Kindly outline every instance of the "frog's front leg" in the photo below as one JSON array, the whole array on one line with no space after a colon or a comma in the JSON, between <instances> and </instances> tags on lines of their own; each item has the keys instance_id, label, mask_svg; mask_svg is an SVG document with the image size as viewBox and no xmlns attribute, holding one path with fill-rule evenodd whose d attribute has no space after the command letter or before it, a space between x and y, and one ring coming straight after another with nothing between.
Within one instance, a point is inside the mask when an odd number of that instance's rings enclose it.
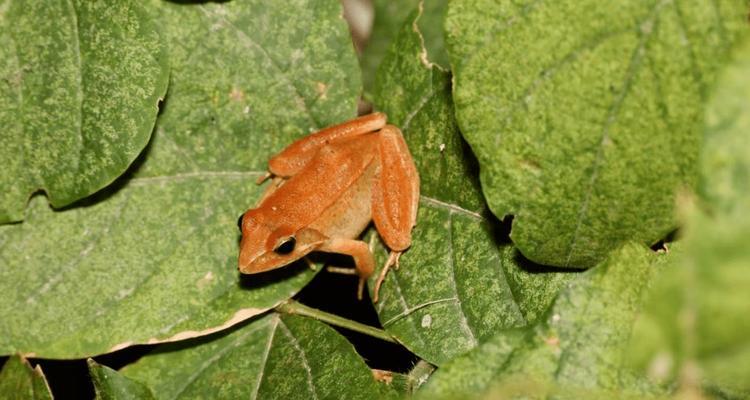
<instances>
[{"instance_id":1,"label":"frog's front leg","mask_svg":"<svg viewBox=\"0 0 750 400\"><path fill-rule=\"evenodd\" d=\"M354 119L344 123L325 128L317 132L297 140L268 161L270 174L286 178L296 175L313 157L321 147L336 141L376 131L385 126L387 118L384 113L371 113Z\"/></svg>"},{"instance_id":2,"label":"frog's front leg","mask_svg":"<svg viewBox=\"0 0 750 400\"><path fill-rule=\"evenodd\" d=\"M390 267L397 266L401 252L405 251L411 244L411 231L416 222L417 211L419 198L419 177L416 167L400 130L395 126L387 125L377 134L381 135L379 142L379 157L380 165L375 177L372 193L372 211L374 224L386 244L391 249L391 253L378 278L374 290L373 301L377 302L380 287Z\"/></svg>"},{"instance_id":3,"label":"frog's front leg","mask_svg":"<svg viewBox=\"0 0 750 400\"><path fill-rule=\"evenodd\" d=\"M320 245L316 250L321 251L348 255L353 258L355 265L355 269L359 278L357 293L357 297L360 301L363 296L364 283L372 274L374 270L374 259L369 247L365 242L358 240L338 238L332 238Z\"/></svg>"}]
</instances>

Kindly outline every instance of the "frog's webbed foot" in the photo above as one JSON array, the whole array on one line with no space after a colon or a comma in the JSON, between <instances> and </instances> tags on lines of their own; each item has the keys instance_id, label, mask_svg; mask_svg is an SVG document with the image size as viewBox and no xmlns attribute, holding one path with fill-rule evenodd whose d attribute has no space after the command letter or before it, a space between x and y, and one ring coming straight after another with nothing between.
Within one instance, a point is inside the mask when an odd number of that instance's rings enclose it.
<instances>
[{"instance_id":1,"label":"frog's webbed foot","mask_svg":"<svg viewBox=\"0 0 750 400\"><path fill-rule=\"evenodd\" d=\"M399 259L402 252L398 251L391 251L387 260L379 275L375 285L373 297L373 302L377 302L379 298L379 291L382 284L391 266L398 270L399 264Z\"/></svg>"},{"instance_id":2,"label":"frog's webbed foot","mask_svg":"<svg viewBox=\"0 0 750 400\"><path fill-rule=\"evenodd\" d=\"M338 238L334 238L325 242L315 250L319 251L335 253L350 255L353 259L355 264L355 272L359 277L359 281L357 291L357 299L361 301L363 297L364 285L367 280L372 274L374 270L374 259L369 247L365 242L358 240ZM339 268L332 269L329 267L328 271L335 272L341 272Z\"/></svg>"}]
</instances>

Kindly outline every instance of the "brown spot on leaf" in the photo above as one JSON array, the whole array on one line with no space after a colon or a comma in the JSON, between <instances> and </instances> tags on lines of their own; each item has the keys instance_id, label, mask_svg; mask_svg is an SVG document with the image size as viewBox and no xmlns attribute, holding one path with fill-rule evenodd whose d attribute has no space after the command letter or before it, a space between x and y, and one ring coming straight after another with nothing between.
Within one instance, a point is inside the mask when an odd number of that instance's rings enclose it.
<instances>
[{"instance_id":1,"label":"brown spot on leaf","mask_svg":"<svg viewBox=\"0 0 750 400\"><path fill-rule=\"evenodd\" d=\"M245 96L245 93L241 90L235 87L233 87L229 95L230 99L238 102L243 100Z\"/></svg>"},{"instance_id":2,"label":"brown spot on leaf","mask_svg":"<svg viewBox=\"0 0 750 400\"><path fill-rule=\"evenodd\" d=\"M328 85L322 82L316 82L316 90L320 99L325 100L327 96Z\"/></svg>"}]
</instances>

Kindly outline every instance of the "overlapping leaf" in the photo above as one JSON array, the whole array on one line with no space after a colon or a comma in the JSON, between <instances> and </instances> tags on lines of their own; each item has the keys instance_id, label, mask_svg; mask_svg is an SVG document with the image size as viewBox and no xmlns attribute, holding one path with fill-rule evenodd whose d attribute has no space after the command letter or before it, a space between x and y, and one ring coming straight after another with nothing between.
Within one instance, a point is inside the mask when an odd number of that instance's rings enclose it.
<instances>
[{"instance_id":1,"label":"overlapping leaf","mask_svg":"<svg viewBox=\"0 0 750 400\"><path fill-rule=\"evenodd\" d=\"M290 267L268 274L240 279L236 270L239 233L235 224L238 215L253 204L260 190L254 183L269 156L308 131L353 116L359 91L355 59L339 3L300 1L276 3L262 1L182 5L165 2L155 3L170 43L172 65L171 86L152 141L139 167L109 190L79 206L54 213L40 200L32 202L25 223L0 228L0 353L32 352L44 357L80 357L104 352L130 344L192 337L239 322L291 296L313 276L305 267Z\"/></svg>"},{"instance_id":2,"label":"overlapping leaf","mask_svg":"<svg viewBox=\"0 0 750 400\"><path fill-rule=\"evenodd\" d=\"M421 196L420 207L411 247L401 258L401 268L390 273L381 291L381 299L376 305L382 325L421 357L437 365L472 348L497 329L523 325L537 318L547 307L559 286L569 277L564 274L533 274L538 267L520 260L513 246L501 243L499 222L488 217L479 189L472 158L458 132L452 109L449 74L429 63L413 14L404 25L379 71L376 87L376 108L388 114L390 122L401 127L421 176ZM382 265L385 260L385 252L378 250L376 255Z\"/></svg>"},{"instance_id":3,"label":"overlapping leaf","mask_svg":"<svg viewBox=\"0 0 750 400\"><path fill-rule=\"evenodd\" d=\"M444 47L443 38L442 22L447 4L447 0L407 0L395 2L388 0L373 0L374 18L371 34L365 48L360 57L365 94L368 99L374 95L373 90L375 82L376 71L379 67L401 27L415 8L423 4L423 11L419 21L420 30L425 38L425 46L428 50L433 61L443 66L448 66L447 54Z\"/></svg>"},{"instance_id":4,"label":"overlapping leaf","mask_svg":"<svg viewBox=\"0 0 750 400\"><path fill-rule=\"evenodd\" d=\"M0 223L22 220L28 198L34 191L45 190L53 207L65 206L102 188L121 175L147 144L156 118L158 100L165 94L168 78L167 50L158 23L151 18L139 1L123 1L115 4L73 0L52 2L44 1L5 0L0 6L0 158L4 161L0 176Z\"/></svg>"},{"instance_id":5,"label":"overlapping leaf","mask_svg":"<svg viewBox=\"0 0 750 400\"><path fill-rule=\"evenodd\" d=\"M702 190L710 215L694 208L688 212L684 254L679 266L660 279L647 309L640 321L631 349L631 362L655 381L662 383L675 383L685 390L701 390L728 398L744 398L750 396L750 339L750 321L746 317L750 311L750 277L748 273L750 226L747 210L750 205L750 188L747 181L750 171L750 58L750 41L738 49L734 63L723 73L708 109L705 145L702 156Z\"/></svg>"},{"instance_id":6,"label":"overlapping leaf","mask_svg":"<svg viewBox=\"0 0 750 400\"><path fill-rule=\"evenodd\" d=\"M150 400L155 397L148 387L141 383L127 378L116 371L97 363L91 359L88 359L88 370L94 386L97 400Z\"/></svg>"},{"instance_id":7,"label":"overlapping leaf","mask_svg":"<svg viewBox=\"0 0 750 400\"><path fill-rule=\"evenodd\" d=\"M123 372L126 376L148 384L160 399L203 398L243 398L282 399L299 398L322 399L380 399L392 394L376 383L369 369L347 341L332 329L321 323L304 317L284 316L273 313L223 335L163 346L154 353L125 368Z\"/></svg>"},{"instance_id":8,"label":"overlapping leaf","mask_svg":"<svg viewBox=\"0 0 750 400\"><path fill-rule=\"evenodd\" d=\"M656 388L630 374L623 368L624 350L629 339L633 323L640 309L644 292L658 271L671 261L671 255L653 253L643 246L629 245L609 256L608 260L574 279L560 294L543 320L528 328L500 332L493 338L469 353L453 360L438 370L419 394L424 398L465 398L489 393L488 398L528 397L541 399L553 393L560 398L622 398L627 395L636 398L658 393Z\"/></svg>"},{"instance_id":9,"label":"overlapping leaf","mask_svg":"<svg viewBox=\"0 0 750 400\"><path fill-rule=\"evenodd\" d=\"M3 399L34 400L41 399L39 400L53 399L44 375L40 367L32 368L24 358L16 355L9 358L4 364L0 373L0 395Z\"/></svg>"},{"instance_id":10,"label":"overlapping leaf","mask_svg":"<svg viewBox=\"0 0 750 400\"><path fill-rule=\"evenodd\" d=\"M652 244L675 227L674 212L675 192L695 184L706 87L740 31L746 29L747 3L739 0L701 0L688 4L661 0L646 0L614 3L595 1L512 1L476 0L450 2L446 22L446 40L455 78L456 113L461 130L477 156L481 169L482 188L492 211L499 217L514 214L512 240L527 258L546 265L585 267L596 265L611 250L630 240Z\"/></svg>"}]
</instances>

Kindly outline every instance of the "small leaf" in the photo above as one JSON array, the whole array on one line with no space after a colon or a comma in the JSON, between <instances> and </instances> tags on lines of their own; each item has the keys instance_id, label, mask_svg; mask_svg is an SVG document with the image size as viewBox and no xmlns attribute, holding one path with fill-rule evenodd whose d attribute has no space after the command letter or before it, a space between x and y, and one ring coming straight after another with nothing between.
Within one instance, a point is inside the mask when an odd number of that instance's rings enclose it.
<instances>
[{"instance_id":1,"label":"small leaf","mask_svg":"<svg viewBox=\"0 0 750 400\"><path fill-rule=\"evenodd\" d=\"M47 358L78 358L111 351L132 344L184 339L222 329L264 311L295 294L315 274L304 265L291 266L265 274L240 277L237 271L238 238L237 217L254 203L262 188L253 183L266 167L266 159L293 140L322 125L353 117L359 92L355 57L339 3L307 1L272 3L258 0L250 3L201 4L185 5L159 1L161 22L170 39L173 84L152 141L137 168L111 188L79 206L53 213L43 201L32 201L25 224L0 226L0 353L31 352Z\"/></svg>"},{"instance_id":2,"label":"small leaf","mask_svg":"<svg viewBox=\"0 0 750 400\"><path fill-rule=\"evenodd\" d=\"M418 30L418 14L412 14L403 27L380 68L376 85L376 107L389 115L389 122L401 127L420 174L422 198L410 249L401 257L400 268L390 272L380 293L381 297L376 306L382 325L419 356L437 365L473 348L483 339L498 329L525 325L539 316L553 299L557 289L568 279L569 274L535 274L530 270L536 267L519 262L514 247L498 241L497 221L489 217L479 189L474 161L459 133L453 114L449 75L429 61ZM380 250L375 253L381 266L385 261L386 253Z\"/></svg>"},{"instance_id":3,"label":"small leaf","mask_svg":"<svg viewBox=\"0 0 750 400\"><path fill-rule=\"evenodd\" d=\"M695 185L705 91L741 30L746 30L747 2L734 0L682 2L645 0L612 3L597 1L556 1L552 2L475 0L450 3L446 18L446 40L455 78L456 114L461 130L479 159L482 188L492 212L499 217L514 215L511 237L522 253L532 261L551 266L593 267L612 250L631 240L651 245L675 228L674 207L677 190Z\"/></svg>"},{"instance_id":4,"label":"small leaf","mask_svg":"<svg viewBox=\"0 0 750 400\"><path fill-rule=\"evenodd\" d=\"M115 4L77 0L52 2L7 0L0 15L0 127L2 170L0 178L0 223L21 220L29 195L43 189L54 207L66 206L101 189L123 173L149 141L158 109L157 104L166 91L169 73L166 46L158 25L138 1L122 1Z\"/></svg>"},{"instance_id":5,"label":"small leaf","mask_svg":"<svg viewBox=\"0 0 750 400\"><path fill-rule=\"evenodd\" d=\"M87 359L88 369L93 382L97 400L155 399L150 389L141 383L125 377L123 375L112 369L97 363L92 359Z\"/></svg>"},{"instance_id":6,"label":"small leaf","mask_svg":"<svg viewBox=\"0 0 750 400\"><path fill-rule=\"evenodd\" d=\"M46 379L40 367L32 368L26 360L20 356L16 355L10 357L4 364L0 373L0 397L4 399L12 400L16 399L20 400L35 399L52 399L52 395L47 383Z\"/></svg>"},{"instance_id":7,"label":"small leaf","mask_svg":"<svg viewBox=\"0 0 750 400\"><path fill-rule=\"evenodd\" d=\"M567 398L597 398L629 395L647 396L657 394L657 390L623 370L623 348L628 342L632 325L640 309L643 295L653 278L670 260L670 256L654 253L641 246L629 245L613 254L602 264L578 276L560 294L544 320L529 328L502 331L482 345L463 356L456 358L440 368L431 378L420 393L422 398L456 398L452 396L488 393L503 393L505 397L524 395L538 397L555 393Z\"/></svg>"},{"instance_id":8,"label":"small leaf","mask_svg":"<svg viewBox=\"0 0 750 400\"><path fill-rule=\"evenodd\" d=\"M164 345L122 371L126 376L148 383L160 399L203 398L275 398L362 399L381 398L389 393L374 380L371 372L347 341L331 328L313 319L272 313L228 332L190 342Z\"/></svg>"}]
</instances>

